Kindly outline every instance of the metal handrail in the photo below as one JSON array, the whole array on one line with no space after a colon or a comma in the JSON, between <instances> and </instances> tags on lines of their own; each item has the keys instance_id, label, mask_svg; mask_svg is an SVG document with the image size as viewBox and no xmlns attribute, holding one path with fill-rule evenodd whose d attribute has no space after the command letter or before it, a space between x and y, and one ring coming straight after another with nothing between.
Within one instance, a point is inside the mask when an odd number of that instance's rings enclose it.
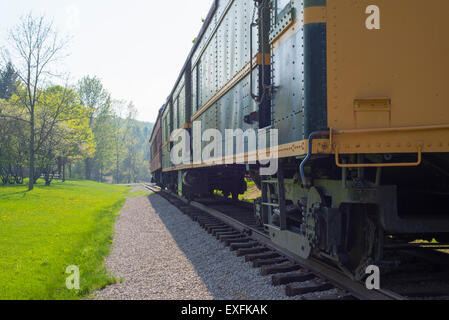
<instances>
[{"instance_id":1,"label":"metal handrail","mask_svg":"<svg viewBox=\"0 0 449 320\"><path fill-rule=\"evenodd\" d=\"M338 150L335 151L335 157L336 165L341 168L377 168L398 167L416 167L421 165L423 157L422 156L423 151L422 153L423 146L418 146L418 158L417 162L411 163L381 163L359 164L344 164L340 163L339 154Z\"/></svg>"}]
</instances>

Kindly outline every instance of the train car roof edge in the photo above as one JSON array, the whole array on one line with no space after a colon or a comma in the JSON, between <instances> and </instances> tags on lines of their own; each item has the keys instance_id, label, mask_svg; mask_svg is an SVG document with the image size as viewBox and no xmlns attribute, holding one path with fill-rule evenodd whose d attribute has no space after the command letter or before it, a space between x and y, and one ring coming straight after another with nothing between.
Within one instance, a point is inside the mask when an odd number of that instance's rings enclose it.
<instances>
[{"instance_id":1,"label":"train car roof edge","mask_svg":"<svg viewBox=\"0 0 449 320\"><path fill-rule=\"evenodd\" d=\"M181 80L184 73L191 60L192 57L200 43L209 25L213 18L218 7L218 1L220 0L214 0L212 6L202 27L190 52L184 65L176 81L172 91L171 92L167 98L168 102L173 95L176 89L176 88Z\"/></svg>"},{"instance_id":2,"label":"train car roof edge","mask_svg":"<svg viewBox=\"0 0 449 320\"><path fill-rule=\"evenodd\" d=\"M151 143L153 140L155 132L155 130L157 126L157 124L162 115L165 110L166 104L165 104L159 109L158 116L156 119L149 142L151 145Z\"/></svg>"}]
</instances>

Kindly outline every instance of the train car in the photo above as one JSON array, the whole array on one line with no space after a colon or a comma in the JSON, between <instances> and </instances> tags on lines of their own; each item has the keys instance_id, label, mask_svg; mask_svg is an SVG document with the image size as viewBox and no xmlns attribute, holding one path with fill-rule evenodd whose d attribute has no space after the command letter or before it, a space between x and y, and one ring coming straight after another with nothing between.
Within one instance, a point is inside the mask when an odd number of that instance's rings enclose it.
<instances>
[{"instance_id":1,"label":"train car","mask_svg":"<svg viewBox=\"0 0 449 320\"><path fill-rule=\"evenodd\" d=\"M162 174L162 115L165 109L165 104L159 111L157 119L150 139L151 153L150 171L152 175L152 182L161 184Z\"/></svg>"},{"instance_id":2,"label":"train car","mask_svg":"<svg viewBox=\"0 0 449 320\"><path fill-rule=\"evenodd\" d=\"M359 279L364 276L368 265L384 263L384 246L387 241L406 242L417 239L449 240L449 79L449 41L446 35L449 23L445 16L449 9L449 1L434 0L431 7L418 0L357 0L222 0L215 2L174 89L169 98L162 122L166 127L163 139L163 178L165 186L190 198L207 195L216 189L235 196L245 191L244 176L250 174L262 190L262 197L255 202L255 214L268 231L275 243L302 258L318 257L338 266L350 276ZM177 144L174 132L185 129L192 133L199 122L201 130L214 129L223 134L222 151L214 154L215 162L193 161L187 164L173 165L170 161L170 153ZM259 141L266 138L265 133L278 132L278 141L269 141L258 163L247 161L256 150L251 150L247 139L243 140L244 148L234 148L232 157L248 162L229 164L225 158L226 129L255 129ZM278 160L278 170L273 175L260 175L263 157ZM197 143L205 149L207 141L191 141L191 158Z\"/></svg>"}]
</instances>

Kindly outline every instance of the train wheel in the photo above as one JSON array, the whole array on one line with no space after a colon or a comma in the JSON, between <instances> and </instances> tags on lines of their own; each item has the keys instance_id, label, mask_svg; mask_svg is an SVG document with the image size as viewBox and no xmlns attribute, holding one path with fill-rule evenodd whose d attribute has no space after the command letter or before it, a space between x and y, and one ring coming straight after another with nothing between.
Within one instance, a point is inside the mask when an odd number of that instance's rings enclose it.
<instances>
[{"instance_id":1,"label":"train wheel","mask_svg":"<svg viewBox=\"0 0 449 320\"><path fill-rule=\"evenodd\" d=\"M345 216L347 228L344 240L343 252L340 255L342 269L350 273L353 278L360 280L366 276L366 270L368 266L372 265L381 260L383 245L383 240L384 234L380 226L376 212L376 206L356 204L355 205L343 206L343 211Z\"/></svg>"}]
</instances>

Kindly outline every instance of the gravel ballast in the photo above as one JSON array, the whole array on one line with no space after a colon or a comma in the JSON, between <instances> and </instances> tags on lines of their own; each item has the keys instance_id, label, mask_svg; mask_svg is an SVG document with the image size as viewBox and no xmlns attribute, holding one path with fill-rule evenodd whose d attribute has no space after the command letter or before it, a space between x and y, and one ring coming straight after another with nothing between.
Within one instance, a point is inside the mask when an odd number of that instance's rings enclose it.
<instances>
[{"instance_id":1,"label":"gravel ballast","mask_svg":"<svg viewBox=\"0 0 449 320\"><path fill-rule=\"evenodd\" d=\"M287 299L284 287L273 287L270 283L270 278L261 276L258 269L254 269L241 258L236 257L226 246L207 233L197 224L160 196L154 194L146 198L129 198L117 222L112 252L105 263L107 268L120 282L95 293L95 300L208 300L212 299L225 300L260 300Z\"/></svg>"}]
</instances>

